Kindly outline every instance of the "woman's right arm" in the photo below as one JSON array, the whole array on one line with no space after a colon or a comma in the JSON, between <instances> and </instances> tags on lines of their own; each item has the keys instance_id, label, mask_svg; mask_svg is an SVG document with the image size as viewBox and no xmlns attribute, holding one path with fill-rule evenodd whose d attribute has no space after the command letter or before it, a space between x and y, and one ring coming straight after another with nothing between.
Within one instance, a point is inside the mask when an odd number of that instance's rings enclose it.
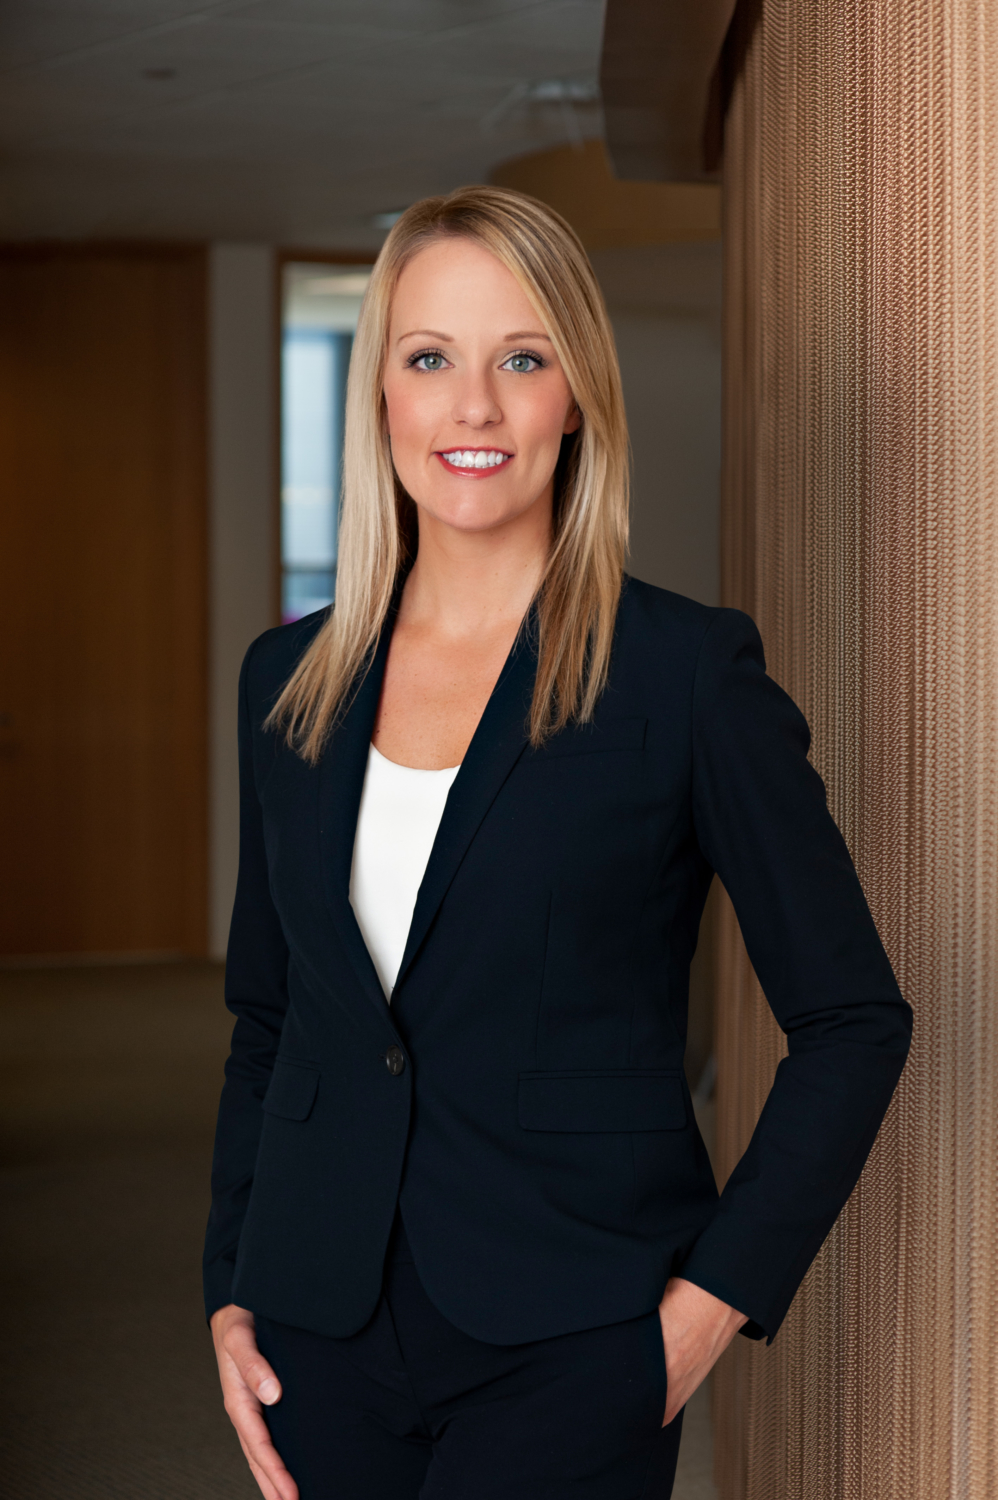
<instances>
[{"instance_id":1,"label":"woman's right arm","mask_svg":"<svg viewBox=\"0 0 998 1500\"><path fill-rule=\"evenodd\" d=\"M203 1268L206 1311L211 1326L226 1408L265 1500L297 1500L298 1490L271 1443L261 1408L280 1399L280 1387L272 1369L257 1351L252 1314L232 1303L232 1285L239 1238L248 1203L263 1119L262 1100L269 1083L286 1012L288 952L279 918L270 896L261 807L257 791L255 718L262 719L265 709L253 714L252 671L259 640L248 651L240 673L238 734L240 794L240 846L238 879L226 961L225 1000L236 1017L218 1116L212 1170L212 1202L206 1236Z\"/></svg>"}]
</instances>

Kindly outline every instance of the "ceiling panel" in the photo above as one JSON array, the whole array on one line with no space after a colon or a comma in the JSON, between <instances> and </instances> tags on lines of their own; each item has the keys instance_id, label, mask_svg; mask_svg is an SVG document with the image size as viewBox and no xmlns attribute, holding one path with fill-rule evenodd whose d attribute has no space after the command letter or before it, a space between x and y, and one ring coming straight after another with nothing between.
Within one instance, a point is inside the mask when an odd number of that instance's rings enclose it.
<instances>
[{"instance_id":1,"label":"ceiling panel","mask_svg":"<svg viewBox=\"0 0 998 1500\"><path fill-rule=\"evenodd\" d=\"M117 47L124 38L140 35L155 36L195 22L200 17L244 8L233 0L219 0L215 3L192 4L190 0L159 0L159 4L145 0L53 0L7 0L0 15L0 74L16 67L42 63L50 65L60 59Z\"/></svg>"},{"instance_id":2,"label":"ceiling panel","mask_svg":"<svg viewBox=\"0 0 998 1500\"><path fill-rule=\"evenodd\" d=\"M0 234L9 237L123 233L222 238L246 236L304 243L377 244L370 215L486 175L493 164L511 155L600 132L599 106L530 100L527 90L545 80L586 81L597 75L603 0L250 0L223 0L217 4L7 0L0 21Z\"/></svg>"}]
</instances>

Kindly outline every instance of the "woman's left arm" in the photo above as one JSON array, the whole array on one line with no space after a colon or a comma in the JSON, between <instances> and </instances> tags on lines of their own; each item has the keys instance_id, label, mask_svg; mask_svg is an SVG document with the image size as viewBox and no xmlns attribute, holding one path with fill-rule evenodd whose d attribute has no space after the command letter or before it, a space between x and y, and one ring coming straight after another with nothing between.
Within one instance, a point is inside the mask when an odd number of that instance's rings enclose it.
<instances>
[{"instance_id":1,"label":"woman's left arm","mask_svg":"<svg viewBox=\"0 0 998 1500\"><path fill-rule=\"evenodd\" d=\"M823 782L807 759L810 737L806 722L790 698L766 673L761 639L753 622L738 610L721 610L703 639L694 692L693 797L695 828L701 848L732 898L752 964L789 1045L746 1152L732 1172L711 1219L692 1247L662 1303L675 1300L678 1326L686 1315L702 1322L704 1349L716 1334L725 1345L733 1335L714 1302L743 1316L749 1336L773 1338L801 1281L860 1175L904 1065L911 1033L911 1011L899 990L846 846L827 808Z\"/></svg>"}]
</instances>

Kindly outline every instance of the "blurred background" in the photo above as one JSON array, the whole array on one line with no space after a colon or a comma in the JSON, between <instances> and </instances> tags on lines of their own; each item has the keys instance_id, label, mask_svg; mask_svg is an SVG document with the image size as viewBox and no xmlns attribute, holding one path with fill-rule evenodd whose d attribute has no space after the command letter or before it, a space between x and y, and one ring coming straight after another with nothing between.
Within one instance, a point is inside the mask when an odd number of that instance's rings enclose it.
<instances>
[{"instance_id":1,"label":"blurred background","mask_svg":"<svg viewBox=\"0 0 998 1500\"><path fill-rule=\"evenodd\" d=\"M227 0L8 0L0 17L0 830L3 878L0 914L5 1326L0 1492L16 1500L56 1497L231 1497L255 1494L222 1410L198 1294L212 1127L230 1023L220 993L237 857L235 690L242 653L260 631L323 606L335 596L343 401L352 337L371 265L392 222L411 201L470 182L497 182L529 191L565 213L585 242L608 300L619 349L634 448L633 574L712 604L718 600L721 343L720 185L700 159L699 128L726 7L674 38L676 87L696 159L669 166L634 113L642 17L623 5L607 30L601 0ZM696 971L687 1070L710 1119L712 1033L711 914ZM691 1410L676 1500L713 1496L706 1391Z\"/></svg>"},{"instance_id":2,"label":"blurred background","mask_svg":"<svg viewBox=\"0 0 998 1500\"><path fill-rule=\"evenodd\" d=\"M998 1493L998 308L998 7L990 0L352 0L7 0L0 12L0 1268L5 1295L0 1390L0 1495L11 1500L206 1500L254 1493L222 1411L200 1303L199 1262L213 1121L229 1029L220 980L236 867L235 689L241 655L257 633L334 597L344 378L369 267L397 213L422 196L485 180L526 189L565 213L590 251L616 329L634 448L633 574L757 619L771 672L807 713L818 768L916 1023L910 1063L858 1186L811 1267L772 1348L737 1338L688 1409L676 1500L992 1500ZM721 1182L745 1150L786 1045L756 981L730 905L715 881L693 974L687 1071Z\"/></svg>"}]
</instances>

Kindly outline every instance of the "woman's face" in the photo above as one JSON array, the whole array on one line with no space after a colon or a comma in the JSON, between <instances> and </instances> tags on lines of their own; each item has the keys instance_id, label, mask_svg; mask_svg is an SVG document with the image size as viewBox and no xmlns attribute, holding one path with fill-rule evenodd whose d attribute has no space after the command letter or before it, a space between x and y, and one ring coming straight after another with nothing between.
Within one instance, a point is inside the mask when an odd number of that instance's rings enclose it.
<instances>
[{"instance_id":1,"label":"woman's face","mask_svg":"<svg viewBox=\"0 0 998 1500\"><path fill-rule=\"evenodd\" d=\"M463 532L485 531L509 524L540 505L550 512L554 472L563 435L576 430L582 422L562 368L538 316L511 273L493 255L468 239L452 238L432 242L408 263L398 279L391 316L384 388L393 460L403 486L423 513Z\"/></svg>"}]
</instances>

